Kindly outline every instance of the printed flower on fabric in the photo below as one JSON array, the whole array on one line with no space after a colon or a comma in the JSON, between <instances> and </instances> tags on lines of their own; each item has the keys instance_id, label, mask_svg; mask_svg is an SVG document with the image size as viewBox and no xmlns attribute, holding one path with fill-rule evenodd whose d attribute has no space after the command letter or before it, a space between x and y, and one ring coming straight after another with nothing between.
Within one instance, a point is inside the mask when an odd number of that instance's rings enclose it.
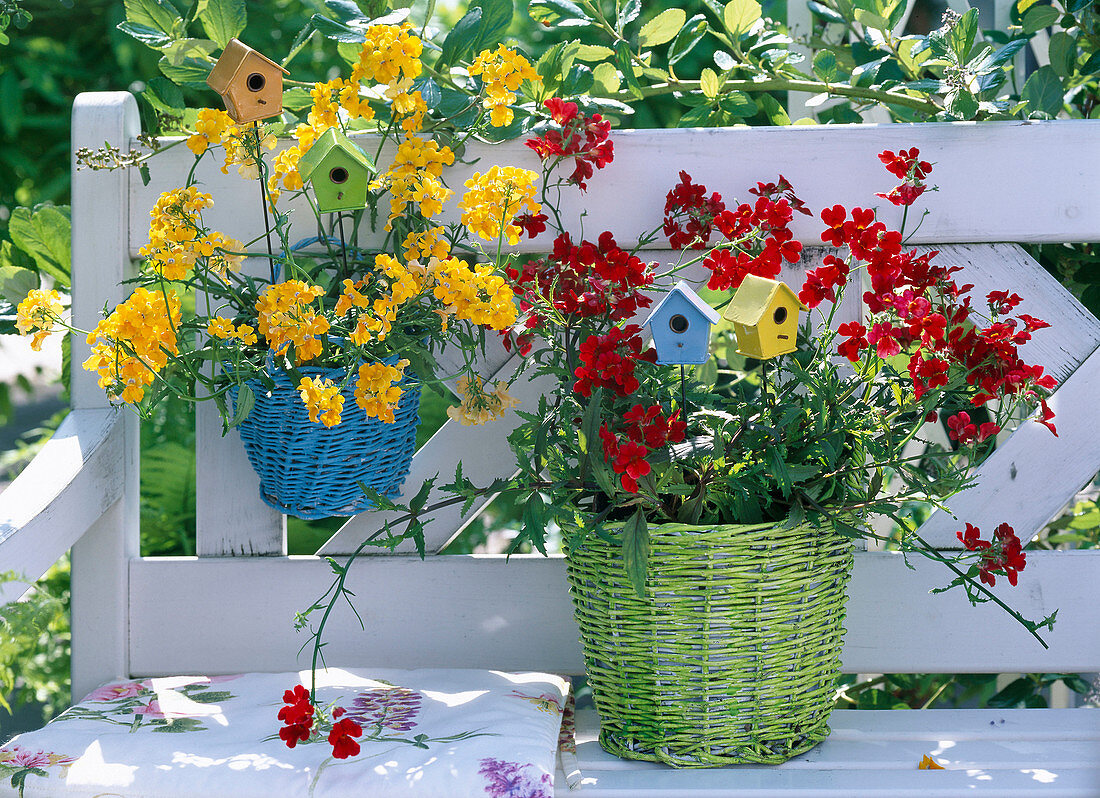
<instances>
[{"instance_id":1,"label":"printed flower on fabric","mask_svg":"<svg viewBox=\"0 0 1100 798\"><path fill-rule=\"evenodd\" d=\"M533 766L492 758L485 758L480 761L479 773L485 778L485 795L491 798L551 798L553 794L553 783L550 773L538 772Z\"/></svg>"},{"instance_id":2,"label":"printed flower on fabric","mask_svg":"<svg viewBox=\"0 0 1100 798\"><path fill-rule=\"evenodd\" d=\"M385 728L395 732L408 732L417 726L422 700L420 693L401 686L378 687L361 693L353 699L345 717L365 727Z\"/></svg>"}]
</instances>

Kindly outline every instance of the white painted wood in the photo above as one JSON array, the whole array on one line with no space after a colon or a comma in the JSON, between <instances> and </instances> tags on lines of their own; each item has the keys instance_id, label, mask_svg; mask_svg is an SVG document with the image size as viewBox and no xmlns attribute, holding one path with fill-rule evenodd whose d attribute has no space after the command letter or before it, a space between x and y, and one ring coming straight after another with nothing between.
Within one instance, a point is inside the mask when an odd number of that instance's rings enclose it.
<instances>
[{"instance_id":1,"label":"white painted wood","mask_svg":"<svg viewBox=\"0 0 1100 798\"><path fill-rule=\"evenodd\" d=\"M286 555L286 517L266 504L260 497L258 477L249 462L238 432L235 428L224 435L221 416L212 400L196 404L196 553L200 556ZM266 259L250 258L241 263L241 273L256 276L268 275L270 266Z\"/></svg>"},{"instance_id":2,"label":"white painted wood","mask_svg":"<svg viewBox=\"0 0 1100 798\"><path fill-rule=\"evenodd\" d=\"M786 2L786 17L788 33L795 42L788 48L790 52L802 55L804 59L796 66L808 75L813 75L812 62L814 54L808 43L814 31L814 18L806 2ZM813 95L809 93L791 91L787 97L787 113L792 122L802 118L816 119L813 109L806 105Z\"/></svg>"},{"instance_id":3,"label":"white painted wood","mask_svg":"<svg viewBox=\"0 0 1100 798\"><path fill-rule=\"evenodd\" d=\"M74 692L128 673L128 560L139 555L139 428L137 415L124 410L116 421L121 433L120 451L111 467L122 488L118 499L103 516L91 508L73 510L74 517L82 517L76 526L94 525L72 548L72 673ZM104 171L76 170L75 163L72 178L72 246L73 286L72 319L76 328L92 329L99 320L102 307L118 304L130 291L122 282L134 273L128 250L129 178L132 170ZM141 130L134 96L124 92L80 94L74 102L72 122L72 147L98 148L106 141L124 149ZM79 367L90 351L82 336L73 335L72 402L77 410L108 407L108 401L97 383L97 375Z\"/></svg>"},{"instance_id":4,"label":"white painted wood","mask_svg":"<svg viewBox=\"0 0 1100 798\"><path fill-rule=\"evenodd\" d=\"M79 409L70 413L45 447L0 496L0 571L15 571L32 583L45 573L100 516L122 496L124 476L118 466L123 457L124 433L120 409ZM9 584L6 591L0 586L0 605L19 598L29 584Z\"/></svg>"},{"instance_id":5,"label":"white painted wood","mask_svg":"<svg viewBox=\"0 0 1100 798\"><path fill-rule=\"evenodd\" d=\"M77 168L74 163L72 175L72 323L77 329L92 330L100 320L103 306L114 307L130 293L130 288L120 283L134 274L129 252L129 180L136 170L97 171ZM126 151L141 128L136 100L127 92L80 93L74 103L72 121L72 145L74 150L83 147L95 150L108 142ZM79 367L91 353L83 335L75 334L71 336L72 352L72 405L77 408L108 407L109 401L98 384L98 375Z\"/></svg>"},{"instance_id":6,"label":"white painted wood","mask_svg":"<svg viewBox=\"0 0 1100 798\"><path fill-rule=\"evenodd\" d=\"M922 528L921 534L934 545L944 548L956 548L960 545L956 533L965 521L975 524L987 534L1003 521L1010 522L1022 540L1030 539L1066 505L1080 489L1092 480L1100 468L1100 430L1094 405L1097 387L1100 383L1100 349L1097 349L1055 392L1048 403L1056 415L1054 421L1059 433L1056 438L1045 427L1033 422L1024 422L976 471L975 486L957 495L948 502L949 514L937 510Z\"/></svg>"},{"instance_id":7,"label":"white painted wood","mask_svg":"<svg viewBox=\"0 0 1100 798\"><path fill-rule=\"evenodd\" d=\"M223 438L221 416L212 402L204 402L196 405L196 551L200 557L286 555L286 516L264 503L260 497L259 479L248 460L238 432L233 429Z\"/></svg>"},{"instance_id":8,"label":"white painted wood","mask_svg":"<svg viewBox=\"0 0 1100 798\"><path fill-rule=\"evenodd\" d=\"M801 796L855 798L910 796L942 798L973 794L1007 798L1011 796L1096 796L1100 791L1100 713L1070 710L937 710L908 712L840 710L831 714L831 737L812 750L775 767L746 766L698 771L676 770L652 763L623 761L604 752L597 743L598 718L593 710L580 710L577 715L577 755L586 796L720 796L724 797ZM919 771L915 765L927 754L947 768L943 771ZM570 795L559 772L555 794L560 797Z\"/></svg>"},{"instance_id":9,"label":"white painted wood","mask_svg":"<svg viewBox=\"0 0 1100 798\"><path fill-rule=\"evenodd\" d=\"M371 557L354 563L348 583L366 627L364 632L346 605L335 609L326 635L328 663L401 667L482 667L580 673L583 667L561 558L473 556ZM1100 670L1100 640L1095 633L1094 608L1100 600L1100 552L1031 552L1017 588L998 585L998 591L1027 617L1039 618L1059 609L1055 631L1046 635L1051 648L1046 651L1003 611L991 604L971 608L960 590L933 596L928 591L951 580L949 572L940 564L911 556L909 569L900 555L886 552L858 553L849 593L843 666L846 672L1089 672ZM231 559L158 558L134 560L131 565L131 666L134 674L157 675L184 672L278 671L309 665L296 654L306 638L293 632L291 618L327 589L333 576L327 562L314 557Z\"/></svg>"},{"instance_id":10,"label":"white painted wood","mask_svg":"<svg viewBox=\"0 0 1100 798\"><path fill-rule=\"evenodd\" d=\"M573 220L586 208L585 230L612 230L624 245L661 224L665 194L677 182L680 169L729 200L749 198L748 188L783 173L816 214L824 206L878 206L887 224L900 224L900 210L873 196L896 185L875 157L883 150L919 146L922 156L936 164L930 181L941 190L925 197L931 213L913 239L913 243L1012 241L1100 241L1100 161L1093 156L1100 136L1100 119L1037 122L930 123L877 125L615 131L615 160L592 181L586 195L576 192L565 197L563 219ZM256 185L232 172L225 176L211 159L198 171L205 190L212 192L216 204L206 218L214 227L244 239L263 231L260 210L252 200ZM153 161L151 185L144 187L136 174L131 175L131 249L135 252L144 242L147 210L160 192L177 187L193 160L189 151L177 146ZM492 146L471 146L466 156L477 163L457 165L445 174L449 185L458 190L469 175L499 162L538 169L537 157L521 141ZM797 216L793 230L803 242L820 242L821 222L816 218ZM305 236L313 232L312 214L305 203L287 203ZM522 245L528 252L548 248L551 236L547 233ZM456 199L444 219L454 221Z\"/></svg>"}]
</instances>

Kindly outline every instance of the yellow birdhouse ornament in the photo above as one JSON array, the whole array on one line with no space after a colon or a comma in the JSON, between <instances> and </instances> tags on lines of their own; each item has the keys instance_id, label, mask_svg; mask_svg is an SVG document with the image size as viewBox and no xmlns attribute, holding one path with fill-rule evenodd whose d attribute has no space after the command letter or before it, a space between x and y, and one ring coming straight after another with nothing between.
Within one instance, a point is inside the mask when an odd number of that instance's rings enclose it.
<instances>
[{"instance_id":1,"label":"yellow birdhouse ornament","mask_svg":"<svg viewBox=\"0 0 1100 798\"><path fill-rule=\"evenodd\" d=\"M797 296L784 282L751 275L746 277L723 312L723 317L733 323L739 354L762 360L767 360L796 350L799 311L809 309L798 300Z\"/></svg>"},{"instance_id":2,"label":"yellow birdhouse ornament","mask_svg":"<svg viewBox=\"0 0 1100 798\"><path fill-rule=\"evenodd\" d=\"M226 110L235 121L242 124L280 115L282 110L283 77L290 73L276 63L234 38L229 41L207 79L207 84L222 97Z\"/></svg>"}]
</instances>

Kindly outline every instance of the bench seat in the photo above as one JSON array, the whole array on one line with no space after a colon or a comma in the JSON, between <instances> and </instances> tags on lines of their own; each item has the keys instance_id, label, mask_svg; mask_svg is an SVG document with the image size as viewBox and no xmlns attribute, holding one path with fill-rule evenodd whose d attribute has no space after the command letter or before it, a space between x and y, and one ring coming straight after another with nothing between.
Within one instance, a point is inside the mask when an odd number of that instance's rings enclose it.
<instances>
[{"instance_id":1,"label":"bench seat","mask_svg":"<svg viewBox=\"0 0 1100 798\"><path fill-rule=\"evenodd\" d=\"M555 796L611 798L688 798L759 798L812 796L816 798L947 798L951 796L977 795L994 797L1095 798L1100 795L1100 711L1087 709L837 710L830 719L831 736L817 747L778 766L737 766L717 769L677 770L653 763L624 761L603 751L597 741L599 725L595 710L580 710L577 715L577 756L583 784L581 791L569 791L563 773L558 774ZM918 770L917 765L928 754L946 770Z\"/></svg>"}]
</instances>

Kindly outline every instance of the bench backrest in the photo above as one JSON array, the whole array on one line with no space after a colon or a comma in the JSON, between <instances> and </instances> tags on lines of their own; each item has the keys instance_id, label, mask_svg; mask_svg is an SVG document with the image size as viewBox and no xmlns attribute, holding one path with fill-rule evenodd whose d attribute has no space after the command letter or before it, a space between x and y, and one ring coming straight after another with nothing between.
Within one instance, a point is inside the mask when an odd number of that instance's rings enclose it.
<instances>
[{"instance_id":1,"label":"bench backrest","mask_svg":"<svg viewBox=\"0 0 1100 798\"><path fill-rule=\"evenodd\" d=\"M812 209L833 203L879 207L888 221L895 210L873 196L893 185L876 160L878 151L916 146L935 165L929 215L910 243L941 248L941 259L963 265L977 296L1006 287L1026 297L1024 311L1050 321L1054 328L1025 347L1024 359L1042 364L1064 383L1053 398L1060 438L1033 424L1023 425L983 466L979 484L952 502L956 514L986 529L1009 518L1022 536L1039 530L1100 468L1100 430L1093 420L1089 390L1100 373L1100 324L1017 246L1008 242L1100 241L1100 122L1001 123L632 131L614 134L616 159L583 196L569 199L566 219L586 208L585 231L611 230L627 244L660 221L664 199L681 169L728 199L745 196L754 183L784 174ZM285 520L261 502L237 434L224 437L214 408L200 405L197 422L198 558L140 558L137 553L137 425L129 412L114 417L93 375L74 369L73 400L84 435L102 438L103 472L88 481L97 502L68 534L76 536L92 525L74 549L74 692L104 679L126 675L308 668L291 620L329 585L330 569L320 557L285 557ZM367 629L343 609L330 625L328 662L363 665L519 668L580 672L583 666L559 557L435 556L470 518L443 512L427 528L429 555L424 563L407 551L360 560L350 581ZM949 580L942 566L869 551L858 556L849 601L844 667L849 672L1079 671L1100 669L1100 643L1092 631L1092 612L1100 596L1097 556L1086 552L1030 553L1027 571L1009 598L1030 618L1061 608L1048 652L993 606L969 609L962 594L928 597L928 590ZM154 159L148 186L135 171L73 173L74 322L90 329L105 303L117 303L148 231L148 211L159 192L182 185L193 157L178 146ZM475 429L449 422L417 453L405 492L415 492L426 476L452 474L458 458L475 483L510 473L506 422ZM127 145L139 132L133 97L115 93L80 95L73 112L73 146ZM207 222L244 240L264 230L255 182L224 174L208 158L197 175L216 202ZM477 147L445 177L452 187L494 162L537 168L533 154L519 141L493 147ZM318 553L345 554L382 522L379 513L353 517ZM925 526L925 535L946 549L955 546L956 520L938 512ZM506 352L491 351L483 363L486 376L515 367ZM795 227L801 241L818 244L819 222L804 216ZM528 407L545 386L524 383L517 392ZM783 276L793 284L815 254L812 250ZM854 320L862 310L857 289L843 311ZM73 362L85 359L87 346L74 339ZM648 258L671 260L677 255L654 249Z\"/></svg>"}]
</instances>

